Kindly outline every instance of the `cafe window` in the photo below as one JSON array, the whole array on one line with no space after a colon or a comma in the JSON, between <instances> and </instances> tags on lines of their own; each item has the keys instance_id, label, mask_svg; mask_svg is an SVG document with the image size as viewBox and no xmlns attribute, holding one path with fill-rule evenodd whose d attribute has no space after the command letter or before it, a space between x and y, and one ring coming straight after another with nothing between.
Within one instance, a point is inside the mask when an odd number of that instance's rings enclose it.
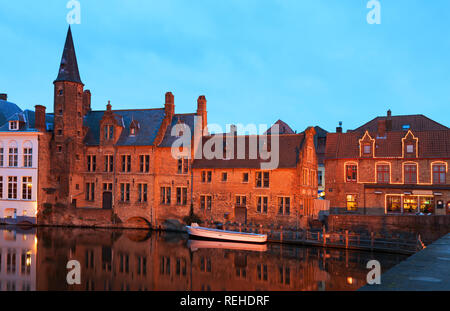
<instances>
[{"instance_id":1,"label":"cafe window","mask_svg":"<svg viewBox=\"0 0 450 311\"><path fill-rule=\"evenodd\" d=\"M419 198L420 204L420 212L425 213L423 214L433 213L434 211L434 198L432 197L421 197Z\"/></svg>"},{"instance_id":2,"label":"cafe window","mask_svg":"<svg viewBox=\"0 0 450 311\"><path fill-rule=\"evenodd\" d=\"M357 205L357 195L353 194L348 194L346 197L346 207L348 211L356 211L358 206Z\"/></svg>"},{"instance_id":3,"label":"cafe window","mask_svg":"<svg viewBox=\"0 0 450 311\"><path fill-rule=\"evenodd\" d=\"M404 182L407 184L416 184L417 182L417 164L406 164L404 167Z\"/></svg>"},{"instance_id":4,"label":"cafe window","mask_svg":"<svg viewBox=\"0 0 450 311\"><path fill-rule=\"evenodd\" d=\"M390 169L389 165L384 165L384 164L382 165L377 165L377 182L379 183L388 184L390 181Z\"/></svg>"},{"instance_id":5,"label":"cafe window","mask_svg":"<svg viewBox=\"0 0 450 311\"><path fill-rule=\"evenodd\" d=\"M402 202L401 196L387 196L387 205L386 209L387 213L401 213L401 200Z\"/></svg>"},{"instance_id":6,"label":"cafe window","mask_svg":"<svg viewBox=\"0 0 450 311\"><path fill-rule=\"evenodd\" d=\"M445 164L437 164L433 165L433 183L436 184L445 184L446 182L446 168Z\"/></svg>"},{"instance_id":7,"label":"cafe window","mask_svg":"<svg viewBox=\"0 0 450 311\"><path fill-rule=\"evenodd\" d=\"M418 197L416 196L404 196L403 201L403 213L407 214L412 213L416 213L418 208Z\"/></svg>"},{"instance_id":8,"label":"cafe window","mask_svg":"<svg viewBox=\"0 0 450 311\"><path fill-rule=\"evenodd\" d=\"M357 180L357 165L353 164L349 164L351 165L346 165L346 181L349 182L356 182Z\"/></svg>"}]
</instances>

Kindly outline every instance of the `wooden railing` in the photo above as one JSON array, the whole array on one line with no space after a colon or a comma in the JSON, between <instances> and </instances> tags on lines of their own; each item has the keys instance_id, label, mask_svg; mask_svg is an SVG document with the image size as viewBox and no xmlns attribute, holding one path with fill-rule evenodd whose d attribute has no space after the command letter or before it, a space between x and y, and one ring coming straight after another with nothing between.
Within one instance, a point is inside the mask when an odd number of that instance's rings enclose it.
<instances>
[{"instance_id":1,"label":"wooden railing","mask_svg":"<svg viewBox=\"0 0 450 311\"><path fill-rule=\"evenodd\" d=\"M426 247L419 235L403 234L384 234L372 232L368 233L360 233L348 231L332 232L327 232L324 228L322 231L318 230L301 230L303 229L293 230L292 228L286 229L281 226L277 228L268 228L261 225L250 225L235 223L216 226L214 223L205 223L204 226L239 232L247 232L252 233L267 234L269 242L277 243L296 244L335 248L353 249L407 254L412 254L418 252Z\"/></svg>"}]
</instances>

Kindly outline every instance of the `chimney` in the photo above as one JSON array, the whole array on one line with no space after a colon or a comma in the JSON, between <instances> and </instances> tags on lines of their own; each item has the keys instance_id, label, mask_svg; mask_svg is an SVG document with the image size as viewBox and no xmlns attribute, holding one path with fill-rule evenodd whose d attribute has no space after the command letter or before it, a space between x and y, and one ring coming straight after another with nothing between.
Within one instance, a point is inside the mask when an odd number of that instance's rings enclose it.
<instances>
[{"instance_id":1,"label":"chimney","mask_svg":"<svg viewBox=\"0 0 450 311\"><path fill-rule=\"evenodd\" d=\"M342 120L341 122L340 120L339 125L336 129L336 133L342 133L343 129L342 128Z\"/></svg>"},{"instance_id":2,"label":"chimney","mask_svg":"<svg viewBox=\"0 0 450 311\"><path fill-rule=\"evenodd\" d=\"M85 90L83 93L83 115L85 115L89 112L91 111L91 94L90 90Z\"/></svg>"},{"instance_id":3,"label":"chimney","mask_svg":"<svg viewBox=\"0 0 450 311\"><path fill-rule=\"evenodd\" d=\"M7 100L8 97L6 93L1 93L0 96L0 100L8 101Z\"/></svg>"},{"instance_id":4,"label":"chimney","mask_svg":"<svg viewBox=\"0 0 450 311\"><path fill-rule=\"evenodd\" d=\"M232 135L236 136L237 134L237 126L233 124L231 124L230 127L230 135Z\"/></svg>"},{"instance_id":5,"label":"chimney","mask_svg":"<svg viewBox=\"0 0 450 311\"><path fill-rule=\"evenodd\" d=\"M207 129L207 111L206 109L207 105L207 101L205 96L204 95L200 95L197 102L198 103L197 110L197 115L202 117L202 127L203 131L206 127Z\"/></svg>"},{"instance_id":6,"label":"chimney","mask_svg":"<svg viewBox=\"0 0 450 311\"><path fill-rule=\"evenodd\" d=\"M174 100L174 96L171 92L167 92L165 95L165 111L166 117L172 118L174 116L175 110Z\"/></svg>"},{"instance_id":7,"label":"chimney","mask_svg":"<svg viewBox=\"0 0 450 311\"><path fill-rule=\"evenodd\" d=\"M35 108L35 128L40 131L43 132L47 131L46 130L46 107L41 105L36 105Z\"/></svg>"},{"instance_id":8,"label":"chimney","mask_svg":"<svg viewBox=\"0 0 450 311\"><path fill-rule=\"evenodd\" d=\"M392 113L390 109L387 112L386 127L386 131L391 131L392 129Z\"/></svg>"},{"instance_id":9,"label":"chimney","mask_svg":"<svg viewBox=\"0 0 450 311\"><path fill-rule=\"evenodd\" d=\"M379 138L383 138L386 137L386 126L387 120L383 118L383 119L378 120L378 131L377 135Z\"/></svg>"}]
</instances>

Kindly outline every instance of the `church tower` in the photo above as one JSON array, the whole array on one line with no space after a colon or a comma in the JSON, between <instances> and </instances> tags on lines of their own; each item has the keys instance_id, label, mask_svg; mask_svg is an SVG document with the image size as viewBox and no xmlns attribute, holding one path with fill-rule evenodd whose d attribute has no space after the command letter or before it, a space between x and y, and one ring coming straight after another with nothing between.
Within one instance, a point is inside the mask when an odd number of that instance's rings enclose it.
<instances>
[{"instance_id":1,"label":"church tower","mask_svg":"<svg viewBox=\"0 0 450 311\"><path fill-rule=\"evenodd\" d=\"M52 171L58 191L57 201L64 204L71 203L69 190L72 172L76 170L83 150L83 118L85 114L91 108L86 109L86 101L89 100L90 107L90 93L83 94L84 85L80 78L75 50L70 26L69 26L59 70L58 75L54 83L54 133L52 147Z\"/></svg>"}]
</instances>

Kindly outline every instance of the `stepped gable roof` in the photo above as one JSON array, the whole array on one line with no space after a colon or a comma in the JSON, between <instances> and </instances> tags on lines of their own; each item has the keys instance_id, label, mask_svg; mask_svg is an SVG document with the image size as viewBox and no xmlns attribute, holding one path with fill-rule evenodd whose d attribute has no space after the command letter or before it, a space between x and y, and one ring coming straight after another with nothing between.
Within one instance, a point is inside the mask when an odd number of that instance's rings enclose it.
<instances>
[{"instance_id":1,"label":"stepped gable roof","mask_svg":"<svg viewBox=\"0 0 450 311\"><path fill-rule=\"evenodd\" d=\"M411 131L418 140L418 158L450 158L450 129L445 130ZM364 136L364 132L350 132L346 133L331 133L327 134L326 151L325 159L352 158L359 158L360 154L359 145L359 140ZM402 149L402 139L407 135L408 131L388 131L385 138L377 138L377 132L369 132L370 136L375 139L375 156L380 158L399 157L403 156Z\"/></svg>"},{"instance_id":2,"label":"stepped gable roof","mask_svg":"<svg viewBox=\"0 0 450 311\"><path fill-rule=\"evenodd\" d=\"M111 111L115 114L117 122L124 128L116 144L119 146L151 146L154 142L165 115L163 107L160 109L148 109L126 110L115 110ZM95 146L100 144L100 122L104 115L105 111L90 111L84 118L84 124L88 129L88 131L84 141L88 145ZM139 121L140 127L135 136L130 136L130 126L133 120Z\"/></svg>"},{"instance_id":3,"label":"stepped gable roof","mask_svg":"<svg viewBox=\"0 0 450 311\"><path fill-rule=\"evenodd\" d=\"M257 169L261 167L261 163L270 162L270 160L262 160L258 151L256 159L250 159L249 146L251 140L256 138L258 149L259 151L259 137L246 135L247 136L234 136L234 158L230 160L213 159L209 160L205 158L199 159L195 159L193 163L193 168L207 169L210 168L252 168ZM300 134L279 135L279 168L295 168L299 160L299 154L305 139L305 133L298 133ZM245 140L245 155L244 159L237 159L237 144L238 138ZM203 147L210 139L214 139L215 135L203 137ZM271 135L267 135L267 139L268 151L271 152ZM223 138L225 143L226 136L224 134Z\"/></svg>"}]
</instances>

